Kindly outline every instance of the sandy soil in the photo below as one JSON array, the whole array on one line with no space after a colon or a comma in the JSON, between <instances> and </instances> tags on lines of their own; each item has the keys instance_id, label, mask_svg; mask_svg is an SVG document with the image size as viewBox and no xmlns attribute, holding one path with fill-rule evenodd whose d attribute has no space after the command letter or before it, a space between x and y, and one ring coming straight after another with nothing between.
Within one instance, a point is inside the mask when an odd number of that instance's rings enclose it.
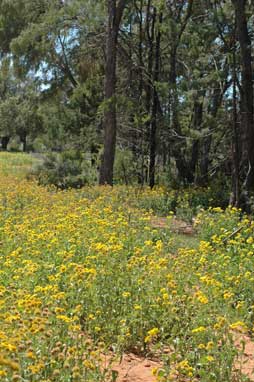
<instances>
[{"instance_id":1,"label":"sandy soil","mask_svg":"<svg viewBox=\"0 0 254 382\"><path fill-rule=\"evenodd\" d=\"M151 219L151 223L152 227L157 228L166 228L166 227L170 228L173 232L178 233L189 235L193 235L195 233L192 225L185 222L174 217L172 219L170 222L166 218L162 217L154 217Z\"/></svg>"},{"instance_id":2,"label":"sandy soil","mask_svg":"<svg viewBox=\"0 0 254 382\"><path fill-rule=\"evenodd\" d=\"M116 382L156 382L156 378L153 375L153 369L161 366L162 365L158 362L134 355L135 354L125 354L120 362L114 364L112 369L118 373L117 377Z\"/></svg>"},{"instance_id":3,"label":"sandy soil","mask_svg":"<svg viewBox=\"0 0 254 382\"><path fill-rule=\"evenodd\" d=\"M254 343L252 339L246 335L236 335L235 344L236 344L236 348L241 352L242 352L243 346L242 347L242 342L244 342L244 350L238 361L236 363L236 369L240 369L244 375L245 375L250 378L251 381L254 381Z\"/></svg>"}]
</instances>

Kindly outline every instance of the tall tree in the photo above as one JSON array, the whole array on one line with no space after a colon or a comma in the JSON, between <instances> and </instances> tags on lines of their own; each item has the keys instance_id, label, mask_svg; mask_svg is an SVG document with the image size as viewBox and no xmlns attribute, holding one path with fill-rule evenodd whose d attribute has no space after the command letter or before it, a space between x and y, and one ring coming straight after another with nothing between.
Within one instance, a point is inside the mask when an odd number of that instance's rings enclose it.
<instances>
[{"instance_id":1,"label":"tall tree","mask_svg":"<svg viewBox=\"0 0 254 382\"><path fill-rule=\"evenodd\" d=\"M193 6L193 0L189 0L178 3L174 1L169 1L167 2L169 13L171 17L171 42L170 61L169 84L171 91L170 97L172 113L172 128L175 138L172 149L178 171L179 178L184 182L190 180L189 177L190 174L188 166L180 148L179 149L178 139L182 134L178 111L179 105L179 93L177 85L177 81L178 77L177 68L178 52L182 37L192 14Z\"/></svg>"},{"instance_id":2,"label":"tall tree","mask_svg":"<svg viewBox=\"0 0 254 382\"><path fill-rule=\"evenodd\" d=\"M161 26L163 18L162 12L160 12L159 17L159 23L158 28L155 45L155 64L153 78L153 96L152 109L151 118L150 141L150 155L149 178L149 184L152 189L155 184L155 167L156 153L157 143L156 139L157 127L157 119L159 104L158 92L156 87L159 80L160 64L160 52L161 46L160 48L161 40ZM154 16L156 19L156 7L154 10Z\"/></svg>"},{"instance_id":3,"label":"tall tree","mask_svg":"<svg viewBox=\"0 0 254 382\"><path fill-rule=\"evenodd\" d=\"M117 127L116 116L116 74L117 52L117 45L120 25L126 3L126 0L119 0L118 3L114 0L108 0L108 26L107 33L106 56L105 79L105 109L103 126L104 124L104 149L100 171L99 183L102 185L106 184L113 185L113 171L115 155L116 141L116 131Z\"/></svg>"},{"instance_id":4,"label":"tall tree","mask_svg":"<svg viewBox=\"0 0 254 382\"><path fill-rule=\"evenodd\" d=\"M253 148L254 140L254 97L253 86L252 63L251 40L248 28L248 21L246 13L247 0L231 0L234 6L237 28L237 35L240 46L240 52L242 67L241 71L242 75L241 94L243 142L242 149L242 164L244 168L244 173L243 196L245 199L245 203L249 202L248 197L248 193L254 191L254 152Z\"/></svg>"}]
</instances>

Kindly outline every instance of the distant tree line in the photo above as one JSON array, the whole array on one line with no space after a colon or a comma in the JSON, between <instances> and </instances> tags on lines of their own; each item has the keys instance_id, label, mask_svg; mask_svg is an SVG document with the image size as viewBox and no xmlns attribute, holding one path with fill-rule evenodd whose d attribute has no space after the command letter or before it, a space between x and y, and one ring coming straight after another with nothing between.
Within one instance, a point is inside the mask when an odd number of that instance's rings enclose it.
<instances>
[{"instance_id":1,"label":"distant tree line","mask_svg":"<svg viewBox=\"0 0 254 382\"><path fill-rule=\"evenodd\" d=\"M100 0L96 1L86 0L0 0L0 130L3 150L7 147L10 137L18 136L25 150L43 146L49 151L63 151L71 148L90 154L92 164L99 167L99 183L112 185L115 181L114 173L115 157L119 155L125 183L148 184L152 187L163 180L176 185L195 185L205 187L216 181L229 182L231 189L230 203L237 206L242 205L248 208L254 189L254 103L253 96L254 4L250 0Z\"/></svg>"}]
</instances>

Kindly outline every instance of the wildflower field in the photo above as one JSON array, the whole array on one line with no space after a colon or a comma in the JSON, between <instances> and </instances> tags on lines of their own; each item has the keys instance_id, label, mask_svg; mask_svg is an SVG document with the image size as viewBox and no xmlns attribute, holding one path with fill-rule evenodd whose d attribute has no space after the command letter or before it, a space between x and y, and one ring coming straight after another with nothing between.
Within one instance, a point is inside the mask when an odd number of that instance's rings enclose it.
<instances>
[{"instance_id":1,"label":"wildflower field","mask_svg":"<svg viewBox=\"0 0 254 382\"><path fill-rule=\"evenodd\" d=\"M175 244L180 238L170 230L172 215L168 209L168 225L156 229L150 222L155 213L150 208L150 200L161 202L164 191L160 189L151 191L117 186L113 189L105 187L89 187L78 190L59 191L38 186L34 181L25 179L27 168L32 164L26 156L15 157L11 154L1 154L0 163L0 381L47 382L64 382L117 381L117 373L111 370L111 362L105 362L109 353L111 359L129 351L145 355L159 360L161 366L153 370L154 380L163 382L172 381L189 382L193 381L212 382L247 381L248 377L242 373L241 355L244 351L244 340L252 338L254 321L254 241L253 237L254 223L234 208L223 211L219 208L211 208L200 212L196 219L196 238L181 240L181 246ZM236 347L236 337L241 345Z\"/></svg>"}]
</instances>

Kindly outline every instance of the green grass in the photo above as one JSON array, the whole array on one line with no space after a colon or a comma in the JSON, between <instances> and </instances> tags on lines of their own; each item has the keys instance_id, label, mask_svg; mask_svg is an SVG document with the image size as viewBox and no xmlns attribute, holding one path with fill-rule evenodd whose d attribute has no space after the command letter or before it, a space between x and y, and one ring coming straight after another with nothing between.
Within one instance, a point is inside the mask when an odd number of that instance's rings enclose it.
<instances>
[{"instance_id":1,"label":"green grass","mask_svg":"<svg viewBox=\"0 0 254 382\"><path fill-rule=\"evenodd\" d=\"M40 162L40 159L39 159L32 155L31 154L23 153L0 152L0 174L7 176L12 176L20 178L24 178L29 173L32 168Z\"/></svg>"},{"instance_id":2,"label":"green grass","mask_svg":"<svg viewBox=\"0 0 254 382\"><path fill-rule=\"evenodd\" d=\"M172 241L172 247L174 252L178 252L176 251L180 248L186 248L197 249L200 243L200 240L198 236L194 235L190 235L174 233L171 233Z\"/></svg>"}]
</instances>

